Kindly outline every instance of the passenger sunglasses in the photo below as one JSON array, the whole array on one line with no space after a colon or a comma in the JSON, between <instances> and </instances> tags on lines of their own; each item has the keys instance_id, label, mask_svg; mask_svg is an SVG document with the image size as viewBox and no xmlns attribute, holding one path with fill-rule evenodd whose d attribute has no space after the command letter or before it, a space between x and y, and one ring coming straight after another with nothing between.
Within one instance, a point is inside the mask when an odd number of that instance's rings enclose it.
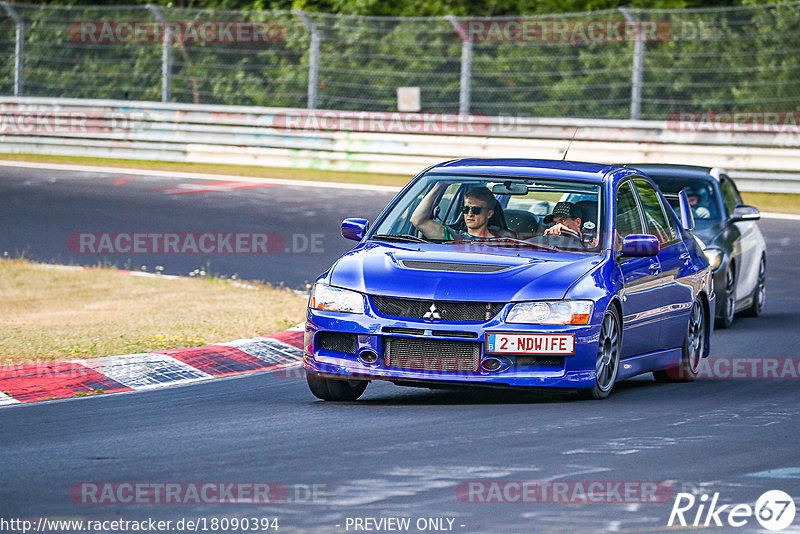
<instances>
[{"instance_id":1,"label":"passenger sunglasses","mask_svg":"<svg viewBox=\"0 0 800 534\"><path fill-rule=\"evenodd\" d=\"M467 214L471 212L471 214L475 215L479 215L482 211L484 207L478 206L464 206L460 209L463 214Z\"/></svg>"}]
</instances>

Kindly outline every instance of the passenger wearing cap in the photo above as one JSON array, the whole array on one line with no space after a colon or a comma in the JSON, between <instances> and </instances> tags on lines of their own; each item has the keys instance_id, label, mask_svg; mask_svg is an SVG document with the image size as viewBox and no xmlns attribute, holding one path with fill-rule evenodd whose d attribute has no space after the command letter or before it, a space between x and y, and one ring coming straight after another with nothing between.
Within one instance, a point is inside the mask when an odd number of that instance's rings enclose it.
<instances>
[{"instance_id":1,"label":"passenger wearing cap","mask_svg":"<svg viewBox=\"0 0 800 534\"><path fill-rule=\"evenodd\" d=\"M553 209L553 212L545 217L544 222L545 224L555 223L554 226L547 228L544 232L545 235L560 235L565 234L570 235L574 235L584 244L584 235L582 231L582 214L580 208L571 202L558 202ZM587 246L592 247L597 246L597 238L593 236Z\"/></svg>"}]
</instances>

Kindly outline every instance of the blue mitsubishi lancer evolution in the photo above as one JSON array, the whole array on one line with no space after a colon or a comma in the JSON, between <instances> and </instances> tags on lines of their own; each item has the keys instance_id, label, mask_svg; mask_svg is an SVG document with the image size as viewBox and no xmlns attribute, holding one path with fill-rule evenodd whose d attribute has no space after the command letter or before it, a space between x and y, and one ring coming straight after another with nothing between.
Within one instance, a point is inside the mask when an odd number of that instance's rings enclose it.
<instances>
[{"instance_id":1,"label":"blue mitsubishi lancer evolution","mask_svg":"<svg viewBox=\"0 0 800 534\"><path fill-rule=\"evenodd\" d=\"M310 391L321 400L357 400L371 380L385 380L400 385L432 388L465 386L551 388L577 391L587 398L607 398L617 381L650 371L660 381L692 381L708 352L715 306L712 273L701 246L691 232L693 216L685 195L680 193L678 215L647 176L632 167L577 162L509 159L462 159L429 167L408 183L385 208L371 227L366 219L346 219L342 224L342 236L360 242L317 280L310 295L304 341L304 366Z\"/></svg>"}]
</instances>

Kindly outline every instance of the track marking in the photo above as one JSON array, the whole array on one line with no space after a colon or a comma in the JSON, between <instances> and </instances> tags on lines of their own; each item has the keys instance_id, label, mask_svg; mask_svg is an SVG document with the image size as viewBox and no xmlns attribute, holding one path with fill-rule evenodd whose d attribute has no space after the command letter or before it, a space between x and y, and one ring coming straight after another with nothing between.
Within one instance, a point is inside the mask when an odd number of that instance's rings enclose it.
<instances>
[{"instance_id":1,"label":"track marking","mask_svg":"<svg viewBox=\"0 0 800 534\"><path fill-rule=\"evenodd\" d=\"M157 190L169 195L189 194L219 192L226 192L246 188L269 187L277 185L273 183L257 183L238 181L222 181L205 184L183 183L171 188Z\"/></svg>"},{"instance_id":2,"label":"track marking","mask_svg":"<svg viewBox=\"0 0 800 534\"><path fill-rule=\"evenodd\" d=\"M788 479L800 479L800 467L785 467L747 474L743 476L752 477L765 478Z\"/></svg>"},{"instance_id":3,"label":"track marking","mask_svg":"<svg viewBox=\"0 0 800 534\"><path fill-rule=\"evenodd\" d=\"M243 182L258 183L268 183L272 185L284 185L298 187L345 189L361 191L398 192L400 187L391 186L342 183L336 182L317 182L313 181L228 175L152 170L97 166L24 162L0 160L0 167L13 167L34 169L55 170L104 174L117 174L187 179L226 181L234 180Z\"/></svg>"}]
</instances>

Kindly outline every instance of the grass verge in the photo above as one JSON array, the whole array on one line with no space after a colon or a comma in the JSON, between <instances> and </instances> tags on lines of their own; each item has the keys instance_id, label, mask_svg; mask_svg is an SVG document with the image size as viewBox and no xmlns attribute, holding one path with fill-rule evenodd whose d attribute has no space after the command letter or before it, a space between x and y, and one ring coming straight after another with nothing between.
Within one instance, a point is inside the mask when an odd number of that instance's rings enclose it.
<instances>
[{"instance_id":1,"label":"grass verge","mask_svg":"<svg viewBox=\"0 0 800 534\"><path fill-rule=\"evenodd\" d=\"M307 169L277 168L241 165L188 163L98 158L71 156L57 156L26 154L0 154L0 160L101 166L120 167L161 171L186 172L269 178L330 182L336 182L371 185L384 185L401 187L411 180L412 176Z\"/></svg>"},{"instance_id":2,"label":"grass verge","mask_svg":"<svg viewBox=\"0 0 800 534\"><path fill-rule=\"evenodd\" d=\"M0 259L0 298L5 310L0 316L0 365L6 365L107 356L204 345L269 334L295 325L303 320L307 301L288 289L277 289L266 285L252 284L253 289L238 286L227 280L208 278L188 278L172 279L124 275L113 269L96 268L85 270L58 269L22 260Z\"/></svg>"},{"instance_id":3,"label":"grass verge","mask_svg":"<svg viewBox=\"0 0 800 534\"><path fill-rule=\"evenodd\" d=\"M748 192L742 192L743 201L747 204L755 206L761 211L768 212L795 214L800 214L800 194L778 193Z\"/></svg>"}]
</instances>

